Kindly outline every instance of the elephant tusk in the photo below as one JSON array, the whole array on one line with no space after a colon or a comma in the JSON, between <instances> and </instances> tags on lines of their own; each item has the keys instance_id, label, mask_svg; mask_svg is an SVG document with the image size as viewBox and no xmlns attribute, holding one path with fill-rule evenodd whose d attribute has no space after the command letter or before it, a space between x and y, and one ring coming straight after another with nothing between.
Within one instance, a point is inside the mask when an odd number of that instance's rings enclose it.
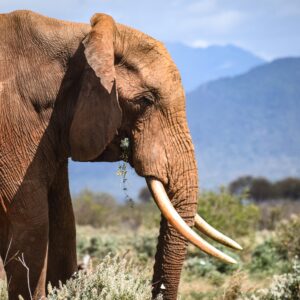
<instances>
[{"instance_id":1,"label":"elephant tusk","mask_svg":"<svg viewBox=\"0 0 300 300\"><path fill-rule=\"evenodd\" d=\"M154 199L157 205L161 211L163 215L167 220L180 234L197 247L204 252L221 260L227 263L237 264L237 262L232 258L214 247L204 240L189 227L174 208L168 196L162 183L156 179L147 177L146 181Z\"/></svg>"},{"instance_id":2,"label":"elephant tusk","mask_svg":"<svg viewBox=\"0 0 300 300\"><path fill-rule=\"evenodd\" d=\"M200 231L209 237L222 244L237 250L243 250L243 248L236 242L214 228L209 224L200 216L197 214L195 217L195 227Z\"/></svg>"}]
</instances>

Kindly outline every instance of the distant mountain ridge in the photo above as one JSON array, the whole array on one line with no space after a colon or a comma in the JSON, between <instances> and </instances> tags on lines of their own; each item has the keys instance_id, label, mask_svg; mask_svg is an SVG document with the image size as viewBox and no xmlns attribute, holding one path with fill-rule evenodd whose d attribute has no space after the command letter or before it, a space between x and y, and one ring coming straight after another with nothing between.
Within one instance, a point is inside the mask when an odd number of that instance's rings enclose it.
<instances>
[{"instance_id":1,"label":"distant mountain ridge","mask_svg":"<svg viewBox=\"0 0 300 300\"><path fill-rule=\"evenodd\" d=\"M182 78L183 84L187 92L189 92L200 86L202 83L224 77L232 76L244 73L254 67L264 63L265 61L252 53L241 48L233 45L217 46L219 45L210 46L203 48L196 48L177 43L166 43L167 48L178 67Z\"/></svg>"},{"instance_id":2,"label":"distant mountain ridge","mask_svg":"<svg viewBox=\"0 0 300 300\"><path fill-rule=\"evenodd\" d=\"M231 78L220 79L203 85L187 96L187 109L188 119L196 149L198 160L200 177L204 187L212 187L226 183L243 174L260 175L275 179L287 176L300 176L300 58L286 58L276 60L253 69L245 74Z\"/></svg>"}]
</instances>

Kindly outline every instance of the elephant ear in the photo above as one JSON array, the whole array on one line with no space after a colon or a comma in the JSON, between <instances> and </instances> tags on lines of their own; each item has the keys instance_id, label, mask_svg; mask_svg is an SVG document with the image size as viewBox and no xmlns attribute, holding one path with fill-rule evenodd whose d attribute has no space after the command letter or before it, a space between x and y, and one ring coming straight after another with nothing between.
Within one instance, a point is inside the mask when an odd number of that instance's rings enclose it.
<instances>
[{"instance_id":1,"label":"elephant ear","mask_svg":"<svg viewBox=\"0 0 300 300\"><path fill-rule=\"evenodd\" d=\"M121 124L122 112L118 101L114 63L114 43L117 29L114 21L110 16L102 14L95 14L91 20L92 27L90 32L83 42L85 49L84 53L87 63L81 81L81 87L77 101L74 115L70 130L69 139L72 159L78 161L88 161L94 159L101 154L109 142L112 140Z\"/></svg>"}]
</instances>

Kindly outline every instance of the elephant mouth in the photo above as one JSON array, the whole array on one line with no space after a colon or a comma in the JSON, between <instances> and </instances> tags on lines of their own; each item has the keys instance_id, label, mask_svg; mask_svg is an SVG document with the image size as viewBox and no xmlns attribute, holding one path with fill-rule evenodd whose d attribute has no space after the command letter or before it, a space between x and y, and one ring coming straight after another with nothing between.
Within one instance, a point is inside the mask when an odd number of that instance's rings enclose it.
<instances>
[{"instance_id":1,"label":"elephant mouth","mask_svg":"<svg viewBox=\"0 0 300 300\"><path fill-rule=\"evenodd\" d=\"M128 139L128 135L127 135L123 133L121 134L117 134L112 141L108 144L104 150L99 156L92 160L90 161L95 162L116 162L121 160L125 160L127 162L133 167L132 159L132 155L130 147L128 149L126 155L126 157L124 157L124 151L120 146L122 142L124 139Z\"/></svg>"},{"instance_id":2,"label":"elephant mouth","mask_svg":"<svg viewBox=\"0 0 300 300\"><path fill-rule=\"evenodd\" d=\"M236 264L237 262L232 258L219 250L207 242L188 226L185 222L181 217L173 206L166 192L163 184L157 179L153 177L146 177L146 181L149 189L152 194L153 198L160 210L162 214L166 219L180 234L197 247L204 252L221 260L227 263ZM195 219L195 227L200 231L209 237L222 244L231 248L238 250L242 250L242 248L239 244L217 230L207 223L203 218L196 214Z\"/></svg>"}]
</instances>

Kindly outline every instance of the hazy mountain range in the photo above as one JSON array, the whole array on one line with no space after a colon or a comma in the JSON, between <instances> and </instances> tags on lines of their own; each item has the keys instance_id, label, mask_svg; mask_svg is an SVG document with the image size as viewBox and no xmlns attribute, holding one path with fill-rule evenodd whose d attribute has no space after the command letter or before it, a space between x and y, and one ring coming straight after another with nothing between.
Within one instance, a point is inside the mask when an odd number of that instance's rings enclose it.
<instances>
[{"instance_id":1,"label":"hazy mountain range","mask_svg":"<svg viewBox=\"0 0 300 300\"><path fill-rule=\"evenodd\" d=\"M250 52L233 45L217 46L211 46L204 48L197 48L189 47L185 45L177 43L167 43L166 45L181 74L183 84L187 92L189 92L197 88L201 84L218 78L232 76L244 73L250 69L265 62L265 61Z\"/></svg>"},{"instance_id":2,"label":"hazy mountain range","mask_svg":"<svg viewBox=\"0 0 300 300\"><path fill-rule=\"evenodd\" d=\"M211 187L225 183L242 174L261 175L272 179L276 179L286 176L300 176L300 58L286 58L276 60L253 69L245 74L231 78L220 79L203 85L188 95L187 108L189 122L197 153L200 177L204 187Z\"/></svg>"},{"instance_id":3,"label":"hazy mountain range","mask_svg":"<svg viewBox=\"0 0 300 300\"><path fill-rule=\"evenodd\" d=\"M198 162L200 182L201 188L215 188L230 181L243 174L260 175L275 179L287 176L300 176L300 83L300 58L286 58L267 63L246 51L240 50L245 56L245 60L239 58L244 56L236 55L235 62L239 65L235 68L227 68L228 72L218 73L207 61L194 63L205 67L191 67L191 72L186 74L182 71L183 82L187 77L199 80L198 88L187 94L187 104L188 120L195 145ZM121 184L121 179L116 174L119 164L103 163L72 163L70 165L71 191L76 193L85 187L110 193L120 199L125 198ZM143 179L137 177L133 170L129 170L128 187L130 197L135 197L139 189L145 185ZM175 56L179 47L169 49L180 69L195 59L190 56L182 55ZM237 47L231 46L226 47L209 47L205 49L207 57L210 48L214 58L215 53L223 49L225 54L231 48L238 52ZM201 84L205 77L215 79L219 76L231 78L223 78ZM234 56L227 56L223 54L223 62L231 60ZM234 72L241 73L243 68L245 73L233 76ZM208 58L199 58L199 60L209 60ZM217 66L216 60L211 60ZM187 47L183 46L185 52Z\"/></svg>"}]
</instances>

